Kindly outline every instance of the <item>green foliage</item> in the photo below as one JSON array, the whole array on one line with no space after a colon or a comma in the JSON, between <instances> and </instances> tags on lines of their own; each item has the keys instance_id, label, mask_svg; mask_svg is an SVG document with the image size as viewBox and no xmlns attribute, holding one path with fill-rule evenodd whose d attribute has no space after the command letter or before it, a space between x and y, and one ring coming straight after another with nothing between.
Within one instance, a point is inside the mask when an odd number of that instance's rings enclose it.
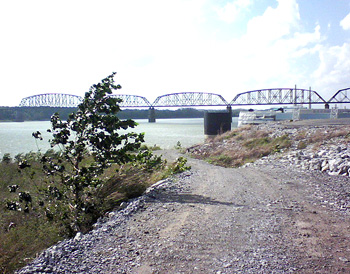
<instances>
[{"instance_id":1,"label":"green foliage","mask_svg":"<svg viewBox=\"0 0 350 274\"><path fill-rule=\"evenodd\" d=\"M226 167L231 166L232 162L234 162L234 159L231 157L227 155L225 155L221 154L223 155L214 156L209 158L208 161L209 163L221 166L225 166Z\"/></svg>"},{"instance_id":2,"label":"green foliage","mask_svg":"<svg viewBox=\"0 0 350 274\"><path fill-rule=\"evenodd\" d=\"M113 84L113 73L99 84L92 86L75 113L71 114L67 120L62 120L58 114L54 114L51 119L51 129L52 137L50 141L52 148L46 152L19 154L15 156L13 162L7 155L0 164L0 273L10 273L27 262L23 258L32 258L37 253L66 236L73 236L78 231L86 232L91 229L93 223L106 212L117 207L122 201L141 195L148 186L171 174L177 173L190 169L186 165L187 160L181 157L174 164L169 166L158 156L154 156L149 148L140 149L144 134L128 133L121 134L121 131L137 125L131 120L121 121L117 116L120 100L108 96L113 90L121 87ZM38 140L42 140L41 133L37 131L32 134ZM26 214L18 214L19 210Z\"/></svg>"},{"instance_id":3,"label":"green foliage","mask_svg":"<svg viewBox=\"0 0 350 274\"><path fill-rule=\"evenodd\" d=\"M25 265L29 262L30 257L51 245L52 245L63 239L60 235L60 227L50 222L46 222L42 219L34 218L24 218L25 223L22 226L18 225L19 221L14 218L12 224L16 224L16 226L12 228L7 228L6 233L0 233L0 273L14 273L15 270Z\"/></svg>"},{"instance_id":4,"label":"green foliage","mask_svg":"<svg viewBox=\"0 0 350 274\"><path fill-rule=\"evenodd\" d=\"M154 144L150 149L153 151L161 150L161 147L158 145Z\"/></svg>"},{"instance_id":5,"label":"green foliage","mask_svg":"<svg viewBox=\"0 0 350 274\"><path fill-rule=\"evenodd\" d=\"M86 224L93 223L97 217L98 204L93 194L104 184L100 177L105 170L113 164L121 164L142 159L144 156L149 158L144 160L150 167L155 164L151 156L144 155L138 156L135 152L139 149L144 139L143 134L129 133L120 134L120 131L135 127L136 123L131 120L121 120L116 116L120 109L118 104L122 100L109 96L113 90L121 89L120 85L114 85L114 73L98 83L92 86L75 112L69 115L69 118L64 122L56 112L51 118L51 129L47 130L53 134L50 143L52 148L56 148L57 153L46 153L40 159L44 172L47 176L48 188L39 190L45 199L45 214L50 219L58 218L65 223L72 236L78 231L84 231ZM33 137L40 140L42 139L40 132L34 132ZM27 167L25 162L18 156L18 163L24 167Z\"/></svg>"},{"instance_id":6,"label":"green foliage","mask_svg":"<svg viewBox=\"0 0 350 274\"><path fill-rule=\"evenodd\" d=\"M134 166L140 168L138 169L143 169L149 171L162 167L166 162L162 160L161 156L157 156L152 154L151 150L147 149L144 149L139 152L136 157L136 161L134 162Z\"/></svg>"},{"instance_id":7,"label":"green foliage","mask_svg":"<svg viewBox=\"0 0 350 274\"><path fill-rule=\"evenodd\" d=\"M270 143L270 139L267 137L262 137L264 138L259 138L247 140L243 142L243 145L248 148L250 149L254 148L258 146L264 146Z\"/></svg>"},{"instance_id":8,"label":"green foliage","mask_svg":"<svg viewBox=\"0 0 350 274\"><path fill-rule=\"evenodd\" d=\"M177 158L175 163L173 165L171 169L171 173L174 174L182 173L183 172L191 169L191 166L187 166L187 159L184 157L181 157Z\"/></svg>"},{"instance_id":9,"label":"green foliage","mask_svg":"<svg viewBox=\"0 0 350 274\"><path fill-rule=\"evenodd\" d=\"M18 164L13 162L9 163L0 162L0 169L1 178L0 183L0 273L13 273L14 270L28 263L29 259L42 250L62 239L63 232L60 224L54 221L49 221L44 215L43 209L39 204L39 189L43 188L45 183L41 170L41 166L39 162L26 159L27 154L23 154L21 159L28 164L30 168L19 169ZM32 203L28 202L26 210L26 201L20 202L20 193L30 193L32 199ZM16 204L16 210L7 210L7 202L12 202Z\"/></svg>"},{"instance_id":10,"label":"green foliage","mask_svg":"<svg viewBox=\"0 0 350 274\"><path fill-rule=\"evenodd\" d=\"M146 144L142 144L140 148L140 150L149 150L154 151L161 150L161 147L160 146L155 144L152 146L147 146Z\"/></svg>"},{"instance_id":11,"label":"green foliage","mask_svg":"<svg viewBox=\"0 0 350 274\"><path fill-rule=\"evenodd\" d=\"M307 147L307 143L303 141L299 141L298 146L297 144L297 149L305 149Z\"/></svg>"},{"instance_id":12,"label":"green foliage","mask_svg":"<svg viewBox=\"0 0 350 274\"><path fill-rule=\"evenodd\" d=\"M290 147L291 143L287 135L285 135L278 137L275 138L265 137L248 139L243 142L243 146L248 147L246 148L252 149L260 147L264 147L268 148L270 152L280 152L281 149Z\"/></svg>"},{"instance_id":13,"label":"green foliage","mask_svg":"<svg viewBox=\"0 0 350 274\"><path fill-rule=\"evenodd\" d=\"M55 182L52 178L43 174L40 162L34 161L33 158L40 159L44 156L53 158L61 154L50 149L44 154L38 153L38 157L33 157L32 153L28 154L21 154L19 160L27 163L31 168L20 169L17 163L12 162L8 164L0 162L0 172L1 176L0 185L0 273L10 273L24 265L39 252L67 236L70 236L70 227L72 223L71 201L67 200L70 196L61 191L59 180ZM98 187L89 189L91 195L86 195L90 204L88 211L84 212L81 224L83 231L87 231L94 220L109 211L118 208L121 202L141 195L147 187L168 176L172 166L163 161L152 169L147 168L147 160L142 163L132 162L120 165L112 164L100 177L104 182ZM30 193L32 200L32 204L28 204L28 211L24 213L26 205L25 201L19 202L19 192ZM8 201L17 204L17 210L7 210L6 206ZM10 192L9 186L17 185L20 187L14 192ZM90 206L93 201L94 207ZM152 159L158 157L148 157Z\"/></svg>"},{"instance_id":14,"label":"green foliage","mask_svg":"<svg viewBox=\"0 0 350 274\"><path fill-rule=\"evenodd\" d=\"M179 140L175 146L175 149L180 150L182 149L182 146L180 141Z\"/></svg>"},{"instance_id":15,"label":"green foliage","mask_svg":"<svg viewBox=\"0 0 350 274\"><path fill-rule=\"evenodd\" d=\"M2 158L2 162L7 163L8 164L12 162L12 159L9 153L5 153Z\"/></svg>"}]
</instances>

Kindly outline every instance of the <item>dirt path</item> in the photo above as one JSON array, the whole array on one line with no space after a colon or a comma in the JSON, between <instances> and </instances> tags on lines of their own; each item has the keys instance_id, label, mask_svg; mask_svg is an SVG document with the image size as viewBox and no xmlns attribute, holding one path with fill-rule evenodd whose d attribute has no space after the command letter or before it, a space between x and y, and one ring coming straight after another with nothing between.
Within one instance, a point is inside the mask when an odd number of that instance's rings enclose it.
<instances>
[{"instance_id":1,"label":"dirt path","mask_svg":"<svg viewBox=\"0 0 350 274\"><path fill-rule=\"evenodd\" d=\"M159 207L151 206L143 212L137 214L133 223L137 228L137 234L142 235L142 250L140 266L133 269L133 273L350 273L350 219L348 214L329 205L322 204L323 193L315 192L314 187L323 179L315 176L273 166L235 169L228 169L210 165L202 161L189 159L193 174L182 180L186 188L181 192L166 192L152 201ZM169 151L164 156L169 157Z\"/></svg>"},{"instance_id":2,"label":"dirt path","mask_svg":"<svg viewBox=\"0 0 350 274\"><path fill-rule=\"evenodd\" d=\"M350 179L339 176L330 176L319 173L304 173L273 163L236 169L217 167L202 161L189 158L189 163L192 167L191 172L186 172L148 192L144 198L135 201L139 210L131 214L110 213L110 217L93 231L86 235L77 235L75 239L69 240L47 250L34 263L18 273L172 273L346 273L350 273ZM164 157L172 160L179 155L175 151L161 151ZM125 210L135 203L133 202Z\"/></svg>"}]
</instances>

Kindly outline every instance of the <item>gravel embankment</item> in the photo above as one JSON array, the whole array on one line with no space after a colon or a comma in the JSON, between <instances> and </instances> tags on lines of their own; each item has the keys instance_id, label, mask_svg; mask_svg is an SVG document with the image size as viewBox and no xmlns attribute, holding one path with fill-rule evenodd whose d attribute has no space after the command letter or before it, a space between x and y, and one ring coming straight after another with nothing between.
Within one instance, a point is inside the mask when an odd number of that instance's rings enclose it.
<instances>
[{"instance_id":1,"label":"gravel embankment","mask_svg":"<svg viewBox=\"0 0 350 274\"><path fill-rule=\"evenodd\" d=\"M189 158L189 163L192 167L191 171L161 182L148 190L145 195L128 203L122 211L114 212L96 224L95 229L86 235L78 234L74 239L66 240L46 250L35 260L17 273L233 273L350 273L350 176L342 171L349 158L348 145L335 139L335 142L319 146L319 150L307 148L300 152L276 155L262 159L253 164L237 169L214 166L202 161ZM275 134L292 134L299 125L289 127L275 125ZM177 151L163 151L164 157L173 158L177 156ZM343 163L333 162L334 159L342 159ZM316 127L308 127L307 131L314 130Z\"/></svg>"}]
</instances>

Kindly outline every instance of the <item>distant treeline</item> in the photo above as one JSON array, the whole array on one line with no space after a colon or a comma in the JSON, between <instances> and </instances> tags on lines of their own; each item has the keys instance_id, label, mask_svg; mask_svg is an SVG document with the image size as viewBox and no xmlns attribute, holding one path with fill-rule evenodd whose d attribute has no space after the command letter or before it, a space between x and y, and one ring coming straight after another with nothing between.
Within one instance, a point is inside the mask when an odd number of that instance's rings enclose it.
<instances>
[{"instance_id":1,"label":"distant treeline","mask_svg":"<svg viewBox=\"0 0 350 274\"><path fill-rule=\"evenodd\" d=\"M0 121L48 121L52 115L57 112L63 120L67 119L70 113L74 112L77 108L66 108L44 107L0 107ZM204 117L205 110L190 108L184 108L180 109L173 110L165 109L155 109L156 114L156 118L200 118ZM148 119L149 111L148 109L124 109L117 114L120 119ZM233 116L238 116L240 110L232 110Z\"/></svg>"}]
</instances>

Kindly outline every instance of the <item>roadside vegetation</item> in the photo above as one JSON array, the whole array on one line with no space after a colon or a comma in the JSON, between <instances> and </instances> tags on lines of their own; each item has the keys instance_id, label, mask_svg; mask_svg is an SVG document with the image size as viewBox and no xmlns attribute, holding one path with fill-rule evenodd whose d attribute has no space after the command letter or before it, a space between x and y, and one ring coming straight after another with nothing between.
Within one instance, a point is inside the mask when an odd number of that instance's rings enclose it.
<instances>
[{"instance_id":1,"label":"roadside vegetation","mask_svg":"<svg viewBox=\"0 0 350 274\"><path fill-rule=\"evenodd\" d=\"M119 207L122 202L140 196L148 186L175 173L179 173L190 168L186 164L186 159L181 157L174 163L168 163L159 156L153 155L152 150L159 147L149 148L143 144L143 134L125 133L124 130L138 126L133 120L120 120L118 116L120 99L109 97L113 90L122 88L114 83L114 73L97 84L93 85L75 112L69 115L68 120L63 120L58 113L51 116L51 129L47 129L52 135L50 142L52 149L45 152L41 152L16 155L13 160L9 154L4 155L0 164L0 273L10 273L28 263L36 254L60 240L73 236L78 232L88 232L96 221L106 213ZM39 145L42 138L41 131L32 133Z\"/></svg>"},{"instance_id":2,"label":"roadside vegetation","mask_svg":"<svg viewBox=\"0 0 350 274\"><path fill-rule=\"evenodd\" d=\"M310 131L303 129L299 130L294 139L296 143L297 149L304 149L311 145L312 145L314 149L316 149L325 142L332 140L335 138L345 138L347 142L349 141L350 137L350 127L348 126L342 126L344 127L339 127L331 128L330 130L318 129L314 131Z\"/></svg>"},{"instance_id":3,"label":"roadside vegetation","mask_svg":"<svg viewBox=\"0 0 350 274\"><path fill-rule=\"evenodd\" d=\"M296 128L292 130L278 130L271 128L248 125L233 130L217 136L215 138L209 139L203 144L193 146L186 151L196 158L205 160L213 164L228 167L239 167L247 163L253 162L260 158L271 154L284 152L292 149L302 150L310 147L316 151L322 144L329 142L334 141L338 138L342 138L344 142L348 142L350 138L350 128L345 126L343 127L331 127L327 130L323 129L316 129L310 130L304 127Z\"/></svg>"},{"instance_id":4,"label":"roadside vegetation","mask_svg":"<svg viewBox=\"0 0 350 274\"><path fill-rule=\"evenodd\" d=\"M41 165L38 159L43 155L39 153L30 153L23 155L17 155L13 160L6 154L0 164L0 172L1 176L0 187L0 273L11 273L18 268L27 264L38 253L61 240L72 236L69 217L62 214L64 210L63 203L70 203L64 198L50 205L50 200L46 200L45 192L50 191L59 195L43 174ZM117 210L123 202L141 195L147 187L165 178L188 169L185 158L180 158L173 164L154 156L153 161L146 163L138 162L122 165L112 164L100 178L105 182L92 195L89 200L94 201L94 208L90 208L81 224L81 230L85 232L89 231L98 218L113 210ZM30 193L32 200L27 210L24 202L19 203L19 193ZM24 170L19 169L19 162L24 160L32 167ZM11 204L17 200L16 210L9 210L7 202ZM141 152L149 154L150 149L144 146ZM11 192L10 186L20 186L15 192ZM47 209L52 207L51 212L58 215L48 215ZM50 150L47 154L54 153Z\"/></svg>"},{"instance_id":5,"label":"roadside vegetation","mask_svg":"<svg viewBox=\"0 0 350 274\"><path fill-rule=\"evenodd\" d=\"M258 130L252 126L244 126L225 133L207 141L204 145L200 145L189 148L188 151L196 158L203 159L213 164L228 167L238 167L250 162L252 162L264 156L274 153L280 152L291 147L291 141L287 135L276 137L270 137L270 132L265 130Z\"/></svg>"}]
</instances>

